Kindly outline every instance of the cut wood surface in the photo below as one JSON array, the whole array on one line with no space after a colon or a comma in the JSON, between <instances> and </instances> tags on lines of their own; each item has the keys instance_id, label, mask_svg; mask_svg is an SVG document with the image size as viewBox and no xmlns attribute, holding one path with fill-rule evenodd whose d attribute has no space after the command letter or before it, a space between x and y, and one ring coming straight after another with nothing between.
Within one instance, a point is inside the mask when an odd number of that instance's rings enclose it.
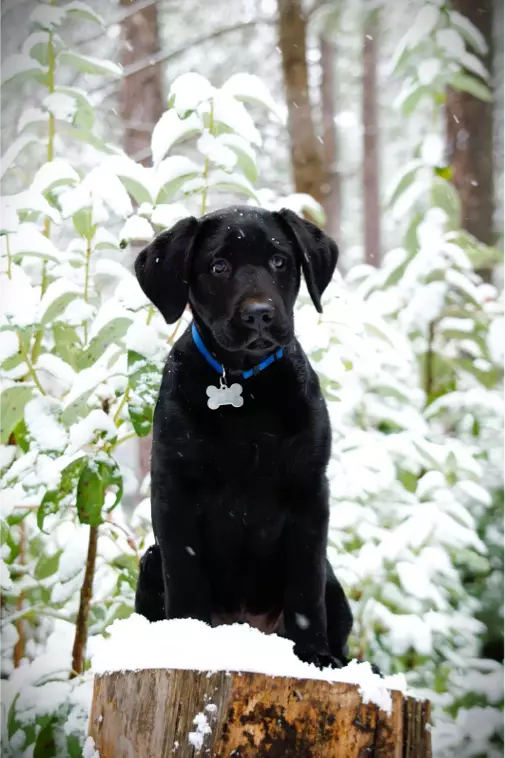
<instances>
[{"instance_id":1,"label":"cut wood surface","mask_svg":"<svg viewBox=\"0 0 505 758\"><path fill-rule=\"evenodd\" d=\"M393 705L391 714L381 711L376 705L363 703L357 686L351 684L268 676L261 674L216 672L211 673L182 670L148 669L140 671L117 672L95 676L93 700L89 731L102 758L193 758L197 756L275 758L366 758L374 756L397 758L431 758L429 723L430 713L429 702L405 697L398 691L391 691Z\"/></svg>"}]
</instances>

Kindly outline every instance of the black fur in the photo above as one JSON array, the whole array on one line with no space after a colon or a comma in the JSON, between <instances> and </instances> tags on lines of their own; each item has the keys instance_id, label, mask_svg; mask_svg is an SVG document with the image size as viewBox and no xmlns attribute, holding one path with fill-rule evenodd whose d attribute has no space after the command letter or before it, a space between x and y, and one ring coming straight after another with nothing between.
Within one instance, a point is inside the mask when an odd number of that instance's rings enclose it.
<instances>
[{"instance_id":1,"label":"black fur","mask_svg":"<svg viewBox=\"0 0 505 758\"><path fill-rule=\"evenodd\" d=\"M151 474L152 523L157 543L142 559L135 610L150 619L190 617L212 624L245 620L267 631L282 633L295 643L295 653L303 660L321 665L345 663L352 618L349 605L326 557L329 505L326 470L330 454L331 436L328 414L317 376L294 335L293 312L302 270L316 309L321 310L320 298L333 273L338 256L337 245L317 227L286 210L277 213L248 207L231 207L197 219L187 218L156 238L137 258L136 272L143 290L170 323L179 318L188 301L205 345L226 368L228 382L240 381L245 404L240 408L227 406L211 411L207 406L206 387L219 385L219 376L198 351L188 329L174 346L167 361L154 418ZM240 372L256 365L281 345L285 356L248 380L241 379ZM249 318L250 308L269 307L264 322Z\"/></svg>"}]
</instances>

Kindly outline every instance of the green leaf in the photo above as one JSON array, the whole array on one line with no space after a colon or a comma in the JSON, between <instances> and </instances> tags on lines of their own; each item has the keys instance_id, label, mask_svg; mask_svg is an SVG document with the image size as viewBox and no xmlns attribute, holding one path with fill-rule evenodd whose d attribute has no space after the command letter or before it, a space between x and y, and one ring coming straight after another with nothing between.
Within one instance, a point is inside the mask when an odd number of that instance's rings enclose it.
<instances>
[{"instance_id":1,"label":"green leaf","mask_svg":"<svg viewBox=\"0 0 505 758\"><path fill-rule=\"evenodd\" d=\"M450 81L450 86L454 89L461 91L467 92L480 100L486 102L493 102L493 96L491 91L486 84L475 77L468 74L458 72L453 75Z\"/></svg>"},{"instance_id":2,"label":"green leaf","mask_svg":"<svg viewBox=\"0 0 505 758\"><path fill-rule=\"evenodd\" d=\"M67 758L82 758L82 749L80 741L75 735L71 735L67 737Z\"/></svg>"},{"instance_id":3,"label":"green leaf","mask_svg":"<svg viewBox=\"0 0 505 758\"><path fill-rule=\"evenodd\" d=\"M442 208L448 216L451 223L455 227L459 226L461 215L461 202L459 194L453 185L447 181L438 177L434 179L431 190L431 201L433 206Z\"/></svg>"},{"instance_id":4,"label":"green leaf","mask_svg":"<svg viewBox=\"0 0 505 758\"><path fill-rule=\"evenodd\" d=\"M30 56L39 62L42 66L47 67L49 66L49 36L45 42L40 39L40 33L36 32L27 39L23 45L23 49L29 52ZM62 40L57 34L53 33L52 40L53 51L56 56L63 48L64 44Z\"/></svg>"},{"instance_id":5,"label":"green leaf","mask_svg":"<svg viewBox=\"0 0 505 758\"><path fill-rule=\"evenodd\" d=\"M409 164L411 168L404 171L402 173L396 184L388 193L387 206L389 207L393 207L404 192L412 184L416 177L417 173L423 165L421 160L416 159Z\"/></svg>"},{"instance_id":6,"label":"green leaf","mask_svg":"<svg viewBox=\"0 0 505 758\"><path fill-rule=\"evenodd\" d=\"M18 54L14 54L5 60L2 66L2 87L8 84L12 88L19 88L27 82L35 82L40 85L47 86L47 69L36 60L26 55Z\"/></svg>"},{"instance_id":7,"label":"green leaf","mask_svg":"<svg viewBox=\"0 0 505 758\"><path fill-rule=\"evenodd\" d=\"M47 491L37 512L37 523L38 527L42 532L45 518L50 514L57 513L62 500L70 494L76 487L78 479L87 460L85 455L69 464L61 473L59 488L56 490Z\"/></svg>"},{"instance_id":8,"label":"green leaf","mask_svg":"<svg viewBox=\"0 0 505 758\"><path fill-rule=\"evenodd\" d=\"M429 88L425 86L421 85L411 91L407 97L403 100L401 108L403 114L409 116L414 112L422 100L426 97L430 97L431 95Z\"/></svg>"},{"instance_id":9,"label":"green leaf","mask_svg":"<svg viewBox=\"0 0 505 758\"><path fill-rule=\"evenodd\" d=\"M117 317L112 320L101 328L97 335L92 339L87 349L81 353L78 359L78 371L90 367L100 358L110 345L118 344L125 334L133 320L127 317Z\"/></svg>"},{"instance_id":10,"label":"green leaf","mask_svg":"<svg viewBox=\"0 0 505 758\"><path fill-rule=\"evenodd\" d=\"M476 367L474 359L466 358L457 358L452 360L453 364L476 378L486 389L491 390L495 388L502 379L502 372L494 366L490 367L489 371L484 371Z\"/></svg>"},{"instance_id":11,"label":"green leaf","mask_svg":"<svg viewBox=\"0 0 505 758\"><path fill-rule=\"evenodd\" d=\"M57 86L59 87L55 87L55 92L64 94L73 97L76 102L76 111L73 118L73 124L78 127L86 131L91 131L93 127L95 118L95 111L85 92L73 87Z\"/></svg>"},{"instance_id":12,"label":"green leaf","mask_svg":"<svg viewBox=\"0 0 505 758\"><path fill-rule=\"evenodd\" d=\"M133 396L128 403L129 416L135 431L139 437L145 437L151 431L155 403L159 390L161 379L161 373L159 367L134 351L128 351L128 360L129 385L133 391Z\"/></svg>"},{"instance_id":13,"label":"green leaf","mask_svg":"<svg viewBox=\"0 0 505 758\"><path fill-rule=\"evenodd\" d=\"M418 211L413 217L406 232L404 240L405 249L408 251L409 255L406 264L410 261L412 257L419 249L419 243L417 235L417 231L419 224L423 221L424 215L422 212Z\"/></svg>"},{"instance_id":14,"label":"green leaf","mask_svg":"<svg viewBox=\"0 0 505 758\"><path fill-rule=\"evenodd\" d=\"M12 433L14 437L17 446L24 452L28 452L30 446L30 442L28 433L24 418L15 426Z\"/></svg>"},{"instance_id":15,"label":"green leaf","mask_svg":"<svg viewBox=\"0 0 505 758\"><path fill-rule=\"evenodd\" d=\"M57 742L55 732L55 728L57 721L53 716L50 721L43 726L38 733L33 752L33 758L55 758L59 753L57 747Z\"/></svg>"},{"instance_id":16,"label":"green leaf","mask_svg":"<svg viewBox=\"0 0 505 758\"><path fill-rule=\"evenodd\" d=\"M55 323L52 328L55 347L52 352L60 357L75 370L78 370L79 357L82 351L82 346L76 328L65 323Z\"/></svg>"},{"instance_id":17,"label":"green leaf","mask_svg":"<svg viewBox=\"0 0 505 758\"><path fill-rule=\"evenodd\" d=\"M237 173L227 174L226 172L219 170L211 172L211 173L208 179L208 184L209 188L219 189L247 196L258 202L258 199L255 190L247 179L243 176Z\"/></svg>"},{"instance_id":18,"label":"green leaf","mask_svg":"<svg viewBox=\"0 0 505 758\"><path fill-rule=\"evenodd\" d=\"M6 519L0 518L0 547L4 544L9 534L9 526L5 520Z\"/></svg>"},{"instance_id":19,"label":"green leaf","mask_svg":"<svg viewBox=\"0 0 505 758\"><path fill-rule=\"evenodd\" d=\"M73 214L72 219L75 229L78 235L88 240L91 240L96 230L96 225L92 224L92 213L91 208L84 208Z\"/></svg>"},{"instance_id":20,"label":"green leaf","mask_svg":"<svg viewBox=\"0 0 505 758\"><path fill-rule=\"evenodd\" d=\"M101 139L97 136L89 129L83 128L75 122L72 124L67 124L64 122L59 122L58 127L58 132L61 136L65 136L74 141L82 142L93 147L99 151L109 154L113 154L117 152L117 148Z\"/></svg>"},{"instance_id":21,"label":"green leaf","mask_svg":"<svg viewBox=\"0 0 505 758\"><path fill-rule=\"evenodd\" d=\"M64 7L65 15L72 20L80 21L80 20L93 22L104 28L104 22L101 16L96 13L87 3L82 2L79 0L74 0L65 6Z\"/></svg>"},{"instance_id":22,"label":"green leaf","mask_svg":"<svg viewBox=\"0 0 505 758\"><path fill-rule=\"evenodd\" d=\"M7 444L11 433L14 429L24 417L24 410L26 405L33 398L33 388L27 385L19 384L7 388L0 394L0 410L1 414L0 437L1 444Z\"/></svg>"},{"instance_id":23,"label":"green leaf","mask_svg":"<svg viewBox=\"0 0 505 758\"><path fill-rule=\"evenodd\" d=\"M450 166L445 166L441 167L436 167L434 170L435 174L441 178L448 181L451 181L452 177L452 170Z\"/></svg>"},{"instance_id":24,"label":"green leaf","mask_svg":"<svg viewBox=\"0 0 505 758\"><path fill-rule=\"evenodd\" d=\"M123 490L122 476L118 464L113 458L102 455L93 460L89 459L80 475L77 487L77 509L80 522L92 526L97 526L103 522L102 511L104 506L106 492L109 487L113 486L117 488L115 502L106 510L109 512L118 505L121 499Z\"/></svg>"},{"instance_id":25,"label":"green leaf","mask_svg":"<svg viewBox=\"0 0 505 758\"><path fill-rule=\"evenodd\" d=\"M42 554L35 567L34 576L36 580L40 581L54 575L57 571L59 566L59 562L62 551L61 550L50 556Z\"/></svg>"},{"instance_id":26,"label":"green leaf","mask_svg":"<svg viewBox=\"0 0 505 758\"><path fill-rule=\"evenodd\" d=\"M99 59L83 55L69 50L61 52L58 57L58 63L69 66L85 74L100 76L114 76L118 77L122 75L122 68L118 65L104 59Z\"/></svg>"},{"instance_id":27,"label":"green leaf","mask_svg":"<svg viewBox=\"0 0 505 758\"><path fill-rule=\"evenodd\" d=\"M68 304L78 297L80 297L80 293L76 292L67 292L56 298L49 306L41 318L41 324L46 325L55 321L64 311Z\"/></svg>"},{"instance_id":28,"label":"green leaf","mask_svg":"<svg viewBox=\"0 0 505 758\"><path fill-rule=\"evenodd\" d=\"M224 134L219 137L219 142L224 145L235 153L237 157L236 167L240 168L249 181L254 182L258 179L258 169L256 163L254 151L250 146L245 139L233 134Z\"/></svg>"}]
</instances>

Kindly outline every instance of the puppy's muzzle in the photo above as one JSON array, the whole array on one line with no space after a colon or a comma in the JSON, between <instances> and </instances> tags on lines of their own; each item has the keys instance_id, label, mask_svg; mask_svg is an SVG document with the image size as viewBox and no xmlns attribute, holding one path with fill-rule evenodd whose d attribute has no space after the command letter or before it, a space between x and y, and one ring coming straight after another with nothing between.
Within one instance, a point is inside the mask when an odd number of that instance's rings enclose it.
<instances>
[{"instance_id":1,"label":"puppy's muzzle","mask_svg":"<svg viewBox=\"0 0 505 758\"><path fill-rule=\"evenodd\" d=\"M240 317L243 324L249 329L256 332L260 332L268 329L273 324L275 317L275 309L269 302L261 301L246 301L242 306L240 310Z\"/></svg>"}]
</instances>

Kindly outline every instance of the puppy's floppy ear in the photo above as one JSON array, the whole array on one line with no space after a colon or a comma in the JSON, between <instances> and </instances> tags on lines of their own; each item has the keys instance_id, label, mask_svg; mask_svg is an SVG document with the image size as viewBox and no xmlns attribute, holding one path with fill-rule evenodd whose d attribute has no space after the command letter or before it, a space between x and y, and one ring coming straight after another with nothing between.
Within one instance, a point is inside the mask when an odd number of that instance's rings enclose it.
<instances>
[{"instance_id":1,"label":"puppy's floppy ear","mask_svg":"<svg viewBox=\"0 0 505 758\"><path fill-rule=\"evenodd\" d=\"M145 248L139 254L135 262L135 272L141 288L149 299L158 309L170 325L180 318L188 302L189 280L195 236L199 226L196 218L188 217L178 222L168 230L161 233Z\"/></svg>"},{"instance_id":2,"label":"puppy's floppy ear","mask_svg":"<svg viewBox=\"0 0 505 758\"><path fill-rule=\"evenodd\" d=\"M338 249L336 243L316 225L302 218L289 209L283 209L275 215L279 218L295 246L296 253L301 266L310 296L318 312L322 313L321 296L332 278L338 259Z\"/></svg>"}]
</instances>

